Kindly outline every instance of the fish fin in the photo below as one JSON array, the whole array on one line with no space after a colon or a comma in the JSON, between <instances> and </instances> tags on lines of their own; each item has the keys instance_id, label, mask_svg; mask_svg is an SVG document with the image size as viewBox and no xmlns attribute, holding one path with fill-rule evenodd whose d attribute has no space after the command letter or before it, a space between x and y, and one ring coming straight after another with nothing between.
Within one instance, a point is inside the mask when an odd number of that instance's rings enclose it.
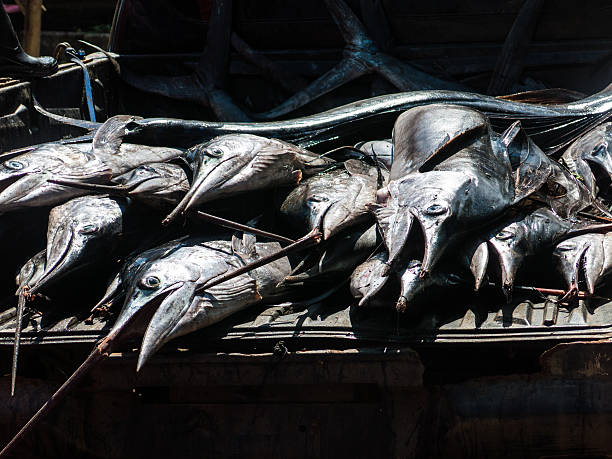
<instances>
[{"instance_id":1,"label":"fish fin","mask_svg":"<svg viewBox=\"0 0 612 459\"><path fill-rule=\"evenodd\" d=\"M551 88L549 89L544 89L521 92L497 97L499 99L524 103L544 105L553 105L571 103L585 98L587 96L580 92L559 88Z\"/></svg>"},{"instance_id":2,"label":"fish fin","mask_svg":"<svg viewBox=\"0 0 612 459\"><path fill-rule=\"evenodd\" d=\"M484 122L452 133L452 137L447 133L440 143L429 154L427 158L418 169L419 172L425 172L433 170L439 164L473 142L476 138L480 136L486 128L486 123Z\"/></svg>"},{"instance_id":3,"label":"fish fin","mask_svg":"<svg viewBox=\"0 0 612 459\"><path fill-rule=\"evenodd\" d=\"M276 145L266 145L260 150L250 162L250 167L253 172L260 172L267 169L279 161L291 163L296 161L297 154L292 151L283 150Z\"/></svg>"},{"instance_id":4,"label":"fish fin","mask_svg":"<svg viewBox=\"0 0 612 459\"><path fill-rule=\"evenodd\" d=\"M232 235L231 246L232 244L232 252L237 255L241 257L246 255L247 257L251 258L255 257L257 253L256 244L256 236L251 233L244 232L241 237L236 235Z\"/></svg>"},{"instance_id":5,"label":"fish fin","mask_svg":"<svg viewBox=\"0 0 612 459\"><path fill-rule=\"evenodd\" d=\"M92 141L92 151L96 152L101 150L108 151L117 152L123 142L123 137L130 132L130 127L134 121L142 119L142 117L127 115L117 115L110 118L99 127Z\"/></svg>"}]
</instances>

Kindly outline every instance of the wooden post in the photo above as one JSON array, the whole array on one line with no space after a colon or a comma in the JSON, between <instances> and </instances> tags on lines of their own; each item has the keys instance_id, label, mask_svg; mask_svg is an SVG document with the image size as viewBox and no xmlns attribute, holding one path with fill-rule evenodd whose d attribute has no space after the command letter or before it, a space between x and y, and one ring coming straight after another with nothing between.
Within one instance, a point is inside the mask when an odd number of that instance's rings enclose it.
<instances>
[{"instance_id":1,"label":"wooden post","mask_svg":"<svg viewBox=\"0 0 612 459\"><path fill-rule=\"evenodd\" d=\"M37 57L40 55L41 22L42 12L42 0L28 0L27 5L27 13L25 17L24 38L24 50L32 56Z\"/></svg>"}]
</instances>

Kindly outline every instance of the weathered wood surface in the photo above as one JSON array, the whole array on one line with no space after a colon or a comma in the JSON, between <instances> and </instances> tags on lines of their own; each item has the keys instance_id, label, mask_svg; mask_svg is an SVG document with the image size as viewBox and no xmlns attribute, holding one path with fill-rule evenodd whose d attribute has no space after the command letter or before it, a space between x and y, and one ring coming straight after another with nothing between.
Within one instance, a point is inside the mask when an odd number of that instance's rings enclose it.
<instances>
[{"instance_id":1,"label":"weathered wood surface","mask_svg":"<svg viewBox=\"0 0 612 459\"><path fill-rule=\"evenodd\" d=\"M603 455L612 448L609 430L612 419L611 343L569 343L549 349L529 347L465 348L443 353L425 347L416 353L409 350L363 348L359 350L245 354L167 354L156 357L139 375L135 373L136 354L113 354L18 450L15 457L97 457L120 458L161 457L433 457L437 458L579 456ZM60 376L44 381L34 377L20 379L15 399L8 398L8 377L0 381L0 436L3 442L52 391ZM68 368L66 361L57 368Z\"/></svg>"}]
</instances>

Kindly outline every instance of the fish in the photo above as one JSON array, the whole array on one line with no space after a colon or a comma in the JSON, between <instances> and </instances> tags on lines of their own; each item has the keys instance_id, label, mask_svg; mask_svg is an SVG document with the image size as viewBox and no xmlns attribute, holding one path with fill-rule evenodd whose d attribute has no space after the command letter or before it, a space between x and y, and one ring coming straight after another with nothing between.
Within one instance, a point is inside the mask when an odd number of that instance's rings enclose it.
<instances>
[{"instance_id":1,"label":"fish","mask_svg":"<svg viewBox=\"0 0 612 459\"><path fill-rule=\"evenodd\" d=\"M59 206L54 207L50 213L47 233L46 264L44 271L34 282L29 284L29 293L34 294L44 289L74 271L96 263L116 253L122 239L129 230L126 221L130 208L129 203L123 198L116 198L95 195L75 198ZM145 221L138 219L139 224Z\"/></svg>"},{"instance_id":2,"label":"fish","mask_svg":"<svg viewBox=\"0 0 612 459\"><path fill-rule=\"evenodd\" d=\"M113 177L124 173L140 165L152 162L163 162L179 157L183 154L183 149L152 147L123 143L126 127L131 121L131 117L113 117L98 130L91 143L66 144L50 143L6 160L0 164L0 214L23 208L58 205L69 199L87 194L87 191L73 187L52 183L54 179L91 183L108 183Z\"/></svg>"},{"instance_id":3,"label":"fish","mask_svg":"<svg viewBox=\"0 0 612 459\"><path fill-rule=\"evenodd\" d=\"M384 140L362 141L355 144L354 147L365 153L368 156L376 160L385 167L386 171L390 170L393 162L393 144L392 139L386 139Z\"/></svg>"},{"instance_id":4,"label":"fish","mask_svg":"<svg viewBox=\"0 0 612 459\"><path fill-rule=\"evenodd\" d=\"M340 166L313 176L303 181L289 193L280 207L280 214L289 225L304 234L320 225L325 240L355 225L369 220L371 216L366 205L375 199L379 183L378 169L359 160L351 159L343 162Z\"/></svg>"},{"instance_id":5,"label":"fish","mask_svg":"<svg viewBox=\"0 0 612 459\"><path fill-rule=\"evenodd\" d=\"M556 214L564 218L573 218L580 211L590 207L596 208L604 214L608 214L606 210L602 208L589 191L568 169L550 158L538 147L522 128L520 122L515 122L500 136L500 141L505 147L513 169L514 185L515 190L522 196L530 196L548 204Z\"/></svg>"},{"instance_id":6,"label":"fish","mask_svg":"<svg viewBox=\"0 0 612 459\"><path fill-rule=\"evenodd\" d=\"M396 301L398 295L391 283L387 283L388 277L382 276L381 271L386 268L387 254L383 251L373 255L354 269L351 275L350 280L349 287L351 295L357 300L359 306L382 307L386 307Z\"/></svg>"},{"instance_id":7,"label":"fish","mask_svg":"<svg viewBox=\"0 0 612 459\"><path fill-rule=\"evenodd\" d=\"M126 301L112 329L118 329L137 311L152 301L161 301L145 330L138 362L137 371L164 344L172 339L213 324L236 312L261 301L290 271L289 260L283 258L211 288L199 291L208 281L280 249L278 242L258 243L248 234L241 240L228 240L197 237L186 238L177 243L173 242L152 253L143 252L139 258L148 260L138 265L126 288Z\"/></svg>"},{"instance_id":8,"label":"fish","mask_svg":"<svg viewBox=\"0 0 612 459\"><path fill-rule=\"evenodd\" d=\"M512 290L517 273L525 261L530 258L551 249L562 241L584 233L609 231L612 227L608 224L595 224L577 219L565 219L560 217L549 208L531 204L523 207L514 209L505 221L492 228L486 237L488 250L495 254L497 262L500 268L502 287L508 298Z\"/></svg>"},{"instance_id":9,"label":"fish","mask_svg":"<svg viewBox=\"0 0 612 459\"><path fill-rule=\"evenodd\" d=\"M310 251L306 257L291 274L283 279L281 285L314 285L335 282L354 270L357 266L374 253L382 244L375 224L367 223L345 230Z\"/></svg>"},{"instance_id":10,"label":"fish","mask_svg":"<svg viewBox=\"0 0 612 459\"><path fill-rule=\"evenodd\" d=\"M187 160L193 163L193 182L188 192L162 223L168 224L179 215L205 202L246 192L300 183L303 176L307 176L332 165L335 161L319 156L283 141L247 134L231 134L217 137L206 143L195 146L186 153Z\"/></svg>"},{"instance_id":11,"label":"fish","mask_svg":"<svg viewBox=\"0 0 612 459\"><path fill-rule=\"evenodd\" d=\"M570 143L582 134L603 122L609 117L612 109L612 89L607 88L601 92L577 101L553 105L541 105L514 101L462 91L434 90L412 91L378 96L354 102L319 113L298 118L269 122L247 123L218 122L161 118L151 118L134 121L133 133L135 141L187 147L219 135L242 133L277 138L294 144L303 148L324 150L336 146L357 143L364 132L385 134L390 130L398 115L415 106L438 104L460 105L480 111L490 119L497 132L503 132L513 121L520 120L528 134L543 151L550 153L557 151Z\"/></svg>"},{"instance_id":12,"label":"fish","mask_svg":"<svg viewBox=\"0 0 612 459\"><path fill-rule=\"evenodd\" d=\"M575 176L586 186L592 196L598 196L600 191L606 191L609 187L612 177L612 155L610 150L612 145L612 123L606 122L591 130L574 141L566 150L561 157L561 161L570 171Z\"/></svg>"},{"instance_id":13,"label":"fish","mask_svg":"<svg viewBox=\"0 0 612 459\"><path fill-rule=\"evenodd\" d=\"M513 186L510 163L505 150L499 149L491 135L484 115L464 107L436 105L427 108L433 112L430 116L461 118L464 111L471 123L480 126L476 131L461 131L458 138L443 149L437 149L423 161L418 161L418 172L410 173L413 167L399 162L399 151L396 155L387 187L377 192L377 200L369 205L370 211L374 213L389 253L388 265L392 267L403 253L410 234L420 230L424 241L423 256L415 255L415 259L422 260L421 275L427 275L444 254L468 235L489 224L522 197L516 194ZM443 125L431 124L434 131L431 135L423 134L429 139L440 139L448 145L447 135L436 130L445 129ZM394 169L408 172L402 176L395 174ZM414 114L419 117L422 111L418 108ZM418 223L419 229L415 228L414 222Z\"/></svg>"},{"instance_id":14,"label":"fish","mask_svg":"<svg viewBox=\"0 0 612 459\"><path fill-rule=\"evenodd\" d=\"M150 164L142 165L112 179L112 182L120 185L127 190L126 195L146 205L158 208L177 204L189 190L189 180L184 168L178 165L171 163L152 163Z\"/></svg>"},{"instance_id":15,"label":"fish","mask_svg":"<svg viewBox=\"0 0 612 459\"><path fill-rule=\"evenodd\" d=\"M20 295L26 286L34 285L37 283L44 273L46 268L46 250L42 250L29 259L20 269L16 277L17 290L16 295Z\"/></svg>"},{"instance_id":16,"label":"fish","mask_svg":"<svg viewBox=\"0 0 612 459\"><path fill-rule=\"evenodd\" d=\"M596 287L605 282L612 271L612 232L606 233L594 233L584 234L569 238L556 245L553 252L553 262L565 281L570 292L578 292L579 281L584 281L588 293L593 295Z\"/></svg>"}]
</instances>

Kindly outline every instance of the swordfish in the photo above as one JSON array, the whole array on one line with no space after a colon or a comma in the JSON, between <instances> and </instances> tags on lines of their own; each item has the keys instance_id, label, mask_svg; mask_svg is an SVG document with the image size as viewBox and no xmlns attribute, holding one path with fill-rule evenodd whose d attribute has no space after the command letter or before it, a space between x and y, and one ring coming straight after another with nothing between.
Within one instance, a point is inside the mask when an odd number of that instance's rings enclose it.
<instances>
[{"instance_id":1,"label":"swordfish","mask_svg":"<svg viewBox=\"0 0 612 459\"><path fill-rule=\"evenodd\" d=\"M84 195L88 192L71 186L52 183L53 179L87 183L108 183L114 177L144 164L169 161L183 155L183 149L137 145L122 142L124 137L130 130L130 126L136 118L122 115L118 115L106 121L98 130L91 143L65 145L53 143L43 145L33 150L11 158L0 164L0 213L28 207L36 207L60 204L73 197Z\"/></svg>"}]
</instances>

